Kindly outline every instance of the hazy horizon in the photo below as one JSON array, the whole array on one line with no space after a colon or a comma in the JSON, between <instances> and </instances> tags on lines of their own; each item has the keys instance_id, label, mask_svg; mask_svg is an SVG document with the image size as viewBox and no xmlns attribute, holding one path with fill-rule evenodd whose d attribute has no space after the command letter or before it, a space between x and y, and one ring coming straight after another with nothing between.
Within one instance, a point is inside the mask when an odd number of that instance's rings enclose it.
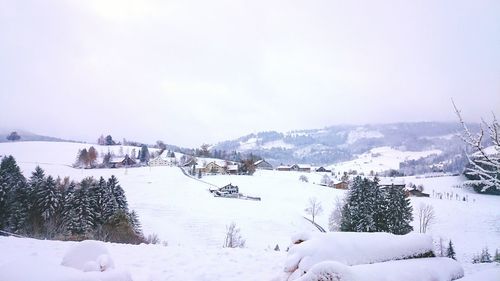
<instances>
[{"instance_id":1,"label":"hazy horizon","mask_svg":"<svg viewBox=\"0 0 500 281\"><path fill-rule=\"evenodd\" d=\"M197 147L203 143L214 143L261 131L281 131L317 129L339 124L360 124L411 122L457 122L450 99L455 101L467 121L491 120L491 113L500 114L500 1L423 1L411 3L390 0L349 2L320 0L313 2L289 1L226 1L92 0L80 2L62 0L34 1L0 1L0 126L67 139L94 141L102 134L149 143L159 140L184 147Z\"/></svg>"}]
</instances>

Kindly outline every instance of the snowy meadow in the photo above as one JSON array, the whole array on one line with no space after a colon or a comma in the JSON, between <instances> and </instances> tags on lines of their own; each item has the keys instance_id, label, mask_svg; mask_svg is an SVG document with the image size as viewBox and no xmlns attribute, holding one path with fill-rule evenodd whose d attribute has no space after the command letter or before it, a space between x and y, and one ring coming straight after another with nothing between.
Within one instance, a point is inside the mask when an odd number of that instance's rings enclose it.
<instances>
[{"instance_id":1,"label":"snowy meadow","mask_svg":"<svg viewBox=\"0 0 500 281\"><path fill-rule=\"evenodd\" d=\"M309 217L305 210L310 198L317 198L324 210L316 218L317 223L327 229L329 216L337 199L345 197L346 191L334 189L319 185L323 174L315 173L268 171L257 171L253 176L233 175L208 175L199 180L187 176L177 167L151 167L108 169L76 169L71 167L78 150L90 146L81 143L45 142L17 142L13 143L0 143L0 155L13 155L25 176L29 177L37 165L43 168L47 175L69 177L76 181L90 176L94 178L116 176L125 191L130 209L137 212L145 235L156 234L161 242L154 245L133 245L105 243L116 268L133 280L277 280L283 272L288 254L285 250L291 245L291 237L298 233L317 232L316 228L303 217ZM477 194L470 190L458 187L463 180L459 175L433 178L405 177L404 182L424 185L424 191L432 195L428 198L411 197L414 214L413 228L418 232L417 208L422 204L433 205L435 219L426 232L432 236L434 250L439 252L439 240L446 246L449 240L453 241L458 260L465 270L465 277L481 274L500 278L499 264L472 264L472 257L487 247L493 255L496 249L500 249L500 197ZM60 265L65 254L76 242L49 241L23 238L0 237L0 280L36 280L67 280L88 280L74 272L70 272ZM208 191L211 185L222 186L229 184L237 185L244 195L260 197L262 201L257 201L215 197ZM245 240L245 247L232 249L222 248L227 226L234 222ZM119 147L96 146L97 151L105 151ZM298 181L301 175L308 177L308 182ZM117 276L109 276L110 281ZM277 245L280 251L274 251Z\"/></svg>"}]
</instances>

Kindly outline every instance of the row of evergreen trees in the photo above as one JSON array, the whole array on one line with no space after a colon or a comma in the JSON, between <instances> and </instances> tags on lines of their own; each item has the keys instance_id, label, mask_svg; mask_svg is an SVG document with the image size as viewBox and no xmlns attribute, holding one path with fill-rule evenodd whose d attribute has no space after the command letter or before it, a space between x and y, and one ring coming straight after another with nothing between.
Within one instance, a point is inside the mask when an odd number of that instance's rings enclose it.
<instances>
[{"instance_id":1,"label":"row of evergreen trees","mask_svg":"<svg viewBox=\"0 0 500 281\"><path fill-rule=\"evenodd\" d=\"M340 231L363 232L387 232L395 234L406 234L414 229L410 224L413 218L412 211L412 207L402 187L394 186L384 189L380 189L378 185L378 178L372 180L359 176L354 178L350 187L345 203L342 208L341 214L340 227Z\"/></svg>"},{"instance_id":2,"label":"row of evergreen trees","mask_svg":"<svg viewBox=\"0 0 500 281\"><path fill-rule=\"evenodd\" d=\"M129 212L125 194L116 177L112 176L106 181L102 176L99 180L90 177L84 179L80 182L71 181L67 178L63 179L46 176L44 171L38 165L29 179L24 178L13 156L3 157L0 166L0 230L11 232L21 235L41 238L79 240L86 239L95 239L114 242L139 243L143 241L143 237L137 215L133 211Z\"/></svg>"}]
</instances>

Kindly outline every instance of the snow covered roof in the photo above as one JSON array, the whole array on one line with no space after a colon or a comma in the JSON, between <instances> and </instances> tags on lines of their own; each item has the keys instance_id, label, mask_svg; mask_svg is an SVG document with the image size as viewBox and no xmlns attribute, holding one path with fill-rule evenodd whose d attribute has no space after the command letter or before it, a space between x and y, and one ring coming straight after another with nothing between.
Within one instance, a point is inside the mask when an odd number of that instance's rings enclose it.
<instances>
[{"instance_id":1,"label":"snow covered roof","mask_svg":"<svg viewBox=\"0 0 500 281\"><path fill-rule=\"evenodd\" d=\"M238 170L238 165L228 165L227 168L227 170L232 170L230 171Z\"/></svg>"},{"instance_id":2,"label":"snow covered roof","mask_svg":"<svg viewBox=\"0 0 500 281\"><path fill-rule=\"evenodd\" d=\"M385 177L381 177L383 178L379 178L379 185L382 186L400 185L405 185L405 181L403 178Z\"/></svg>"}]
</instances>

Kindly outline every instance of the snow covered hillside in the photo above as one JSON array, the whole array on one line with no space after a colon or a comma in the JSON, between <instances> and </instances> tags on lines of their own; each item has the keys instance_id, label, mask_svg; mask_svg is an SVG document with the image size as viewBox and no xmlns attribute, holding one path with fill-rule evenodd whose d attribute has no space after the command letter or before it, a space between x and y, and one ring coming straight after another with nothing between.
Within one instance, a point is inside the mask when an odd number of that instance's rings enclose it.
<instances>
[{"instance_id":1,"label":"snow covered hillside","mask_svg":"<svg viewBox=\"0 0 500 281\"><path fill-rule=\"evenodd\" d=\"M178 167L151 167L120 169L75 169L69 166L74 162L78 149L89 148L90 144L42 142L17 142L13 143L0 143L0 155L13 155L27 178L38 164L51 176L68 176L76 180L89 176L98 177L115 175L126 192L130 208L137 211L145 234L155 233L169 246L157 245L141 245L137 246L109 244L109 250L114 257L117 268L125 268L130 271L133 280L216 280L270 280L282 271L291 235L298 232L315 231L314 227L303 218L309 198L316 197L321 203L325 212L316 219L325 229L336 198L345 195L345 191L333 189L317 185L321 180L322 174L293 172L259 171L253 176L218 175L202 177L203 181L219 186L231 183L238 186L243 194L261 197L262 201L252 201L213 197L208 191L209 185L184 175ZM484 269L484 265L471 265L471 257L487 246L493 254L496 248L500 249L500 197L476 194L464 189L454 187L463 180L459 177L425 178L407 177L404 181L424 185L426 193L453 193L453 199L467 197L468 201L432 198L411 198L414 210L422 203L434 205L437 220L429 229L435 240L441 236L445 243L451 238L454 243L458 259L465 267L466 275ZM0 268L18 260L28 267L40 262L59 264L66 249L73 243L1 237L0 242ZM246 249L222 249L226 226L235 221L246 243ZM301 174L309 178L308 184L298 180ZM282 252L271 251L278 244ZM98 152L109 148L95 146Z\"/></svg>"},{"instance_id":2,"label":"snow covered hillside","mask_svg":"<svg viewBox=\"0 0 500 281\"><path fill-rule=\"evenodd\" d=\"M341 125L318 129L302 130L286 132L277 132L273 131L253 133L234 140L225 141L214 145L213 149L251 153L261 156L274 165L299 163L317 165L328 165L344 161L356 159L357 155L369 153L373 149L381 147L389 147L406 153L416 153L423 152L424 157L426 151L439 150L447 155L453 156L461 153L463 145L459 136L460 126L456 123L419 122L415 123L403 123L371 125ZM477 125L471 124L472 131L477 130Z\"/></svg>"},{"instance_id":3,"label":"snow covered hillside","mask_svg":"<svg viewBox=\"0 0 500 281\"><path fill-rule=\"evenodd\" d=\"M378 173L392 169L399 170L399 164L404 161L409 160L416 160L420 158L435 154L438 155L442 153L442 151L438 149L422 151L404 151L398 150L388 147L378 147L360 155L359 155L353 160L342 162L330 166L328 167L336 171L346 171L355 170L359 173L363 173L367 175L372 171Z\"/></svg>"}]
</instances>

